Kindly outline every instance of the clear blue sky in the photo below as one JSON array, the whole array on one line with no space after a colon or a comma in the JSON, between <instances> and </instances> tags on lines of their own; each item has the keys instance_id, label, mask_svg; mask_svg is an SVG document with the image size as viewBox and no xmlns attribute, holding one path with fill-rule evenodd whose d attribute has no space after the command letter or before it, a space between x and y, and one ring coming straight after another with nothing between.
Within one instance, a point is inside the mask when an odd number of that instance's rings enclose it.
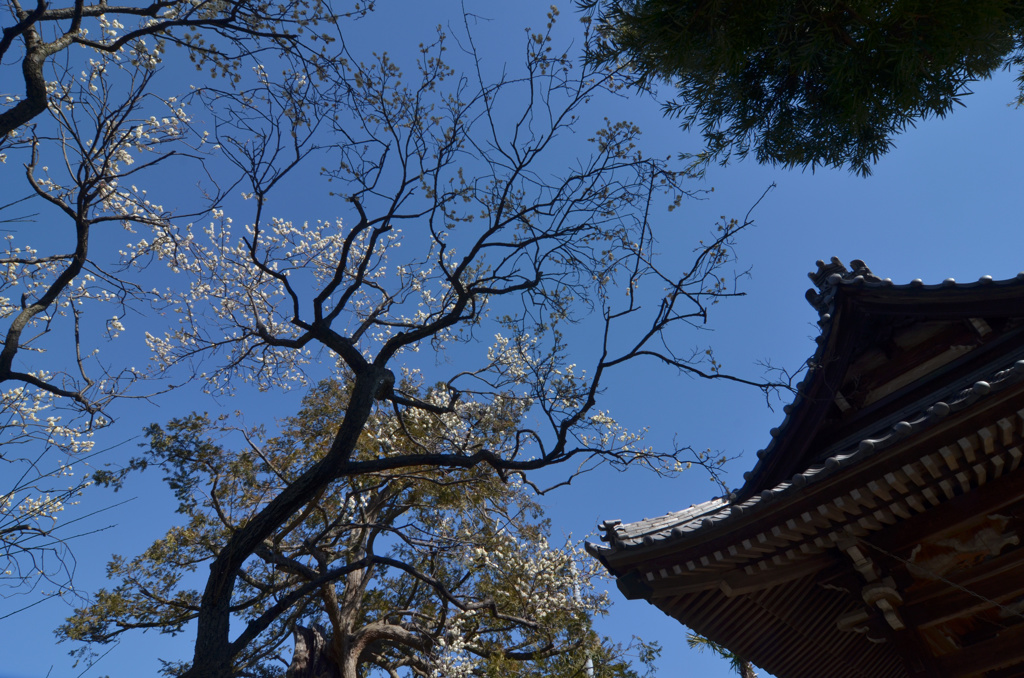
<instances>
[{"instance_id":1,"label":"clear blue sky","mask_svg":"<svg viewBox=\"0 0 1024 678\"><path fill-rule=\"evenodd\" d=\"M738 247L740 263L754 274L744 285L747 296L717 307L707 333L692 336L692 345L713 344L727 371L757 377L760 358L794 370L812 353L816 315L803 298L816 258L864 259L876 274L902 283L918 277L931 284L945 279L1010 278L1024 268L1020 158L1024 157L1023 112L1007 105L1016 94L1011 76L1004 74L993 82L978 83L966 106L944 120L929 120L898 138L896 147L865 180L842 171L785 171L744 161L709 171L705 186L716 189L705 201L690 201L657 226L663 254L687 253L720 215L742 217L769 185L777 185L753 213L758 226L741 237ZM768 430L782 419L780 402L770 411L758 391L699 382L651 366L612 376L603 406L629 427L650 427L649 443L659 447L678 442L744 456L729 467L731 485L739 486L742 472L754 464L754 452L768 442ZM638 470L623 474L599 472L545 498L556 534L589 535L600 520L615 518L630 521L661 514L707 499L716 490L697 470L675 480L659 479ZM134 555L173 522L169 498L155 483L130 488L124 495L137 498L125 508L104 516L115 528L79 542L76 580L85 590L101 585L104 565L111 551ZM1 678L31 678L77 676L65 658L66 647L54 647L51 631L69 611L60 601L54 600L0 622ZM724 662L687 651L682 627L645 603L624 601L609 583L615 605L599 627L614 638L626 639L634 633L664 646L660 676L724 678L731 675ZM457 19L458 3L418 3L382 0L374 18L360 25L360 41L379 50L403 50L430 38L428 26ZM152 633L130 635L87 675L144 676L157 673L156 657L188 656L191 637L168 639ZM523 3L514 9L481 2L469 5L472 12L496 19L483 26L497 64L504 49L519 50L523 25L542 25L546 3ZM696 139L683 136L650 102L628 100L603 114L637 120L649 141L662 150L695 150ZM125 410L112 441L124 439L151 421L164 421L198 406L194 392ZM248 415L272 418L293 412L296 396L242 394L226 401L203 401L198 407L212 410L244 408ZM89 507L110 504L112 498L99 491L86 500ZM571 8L563 7L565 24L572 23ZM506 59L514 66L518 50ZM3 165L0 174L17 170Z\"/></svg>"}]
</instances>

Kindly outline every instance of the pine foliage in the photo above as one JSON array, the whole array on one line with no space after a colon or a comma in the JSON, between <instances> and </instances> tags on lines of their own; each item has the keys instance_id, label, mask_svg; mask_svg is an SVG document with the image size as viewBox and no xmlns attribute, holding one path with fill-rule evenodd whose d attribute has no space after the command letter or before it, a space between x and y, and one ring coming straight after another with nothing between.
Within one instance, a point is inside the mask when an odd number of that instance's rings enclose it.
<instances>
[{"instance_id":1,"label":"pine foliage","mask_svg":"<svg viewBox=\"0 0 1024 678\"><path fill-rule=\"evenodd\" d=\"M676 98L664 104L667 115L680 118L683 128L700 130L708 147L694 159L699 163L752 153L758 161L790 167L845 166L863 175L894 145L894 137L924 118L945 116L970 93L970 83L987 78L1002 66L1020 67L1024 3L1014 0L943 1L919 0L888 2L877 0L810 2L804 0L613 0L597 4L604 41L592 54L597 60L627 62L643 85L666 79L677 90Z\"/></svg>"}]
</instances>

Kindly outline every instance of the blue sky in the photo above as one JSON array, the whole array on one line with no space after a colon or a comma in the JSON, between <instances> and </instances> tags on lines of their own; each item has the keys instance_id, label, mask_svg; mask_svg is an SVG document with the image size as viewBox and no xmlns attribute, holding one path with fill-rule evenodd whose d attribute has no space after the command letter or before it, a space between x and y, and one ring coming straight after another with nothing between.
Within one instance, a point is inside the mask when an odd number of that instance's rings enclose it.
<instances>
[{"instance_id":1,"label":"blue sky","mask_svg":"<svg viewBox=\"0 0 1024 678\"><path fill-rule=\"evenodd\" d=\"M866 179L839 170L787 171L743 161L710 169L701 188L715 188L706 200L690 201L657 226L662 256L687 256L696 239L708 232L720 215L741 218L771 184L775 186L752 213L757 226L741 236L737 248L740 266L751 268L752 277L742 284L747 295L716 308L706 331L685 339L695 346L711 344L728 372L758 377L760 359L794 370L812 353L816 315L803 298L816 259L864 259L876 274L898 283L917 278L933 284L945 279L1009 278L1024 270L1020 160L1024 157L1023 113L1008 105L1016 93L1011 74L1004 74L992 81L977 84L973 95L947 119L926 121L897 139L897 146ZM746 388L695 381L650 364L610 376L603 406L630 428L650 427L649 444L665 447L677 442L744 456L730 464L728 480L734 487L768 440L768 430L782 419L780 402L769 409L760 393ZM615 518L630 521L665 513L709 498L716 490L698 470L670 480L635 470L623 474L599 471L543 498L557 534L590 535L600 520ZM103 567L111 551L134 555L173 522L170 497L148 481L113 497L99 491L87 498L83 507L99 507L134 496L132 503L104 514L95 525L116 524L113 528L78 542L76 582L86 589L102 585ZM66 647L54 647L51 631L69 611L60 601L52 600L0 622L5 654L0 678L79 675L65 658ZM686 650L683 628L645 603L623 601L610 583L615 605L599 627L614 638L625 639L634 634L662 643L661 676L731 676L724 662ZM359 41L378 50L403 51L430 37L428 27L457 17L458 4L383 1L374 17L360 26ZM183 391L180 395L126 409L109 444L123 440L151 421L162 421L197 407L213 410L244 408L249 416L277 417L293 412L297 395L242 394L230 399L197 401L195 393ZM191 637L167 638L152 633L130 635L86 676L155 675L157 655L172 658L188 654ZM546 3L523 3L514 9L476 2L470 10L493 21L482 23L492 67L515 60L522 40L521 26L543 24ZM605 116L631 118L643 127L647 141L665 152L695 149L696 140L661 118L654 102L632 99L606 103ZM585 355L588 347L575 337L572 348ZM564 25L572 27L571 9L565 6ZM324 203L317 209L335 209L336 203ZM124 447L110 454L128 455Z\"/></svg>"}]
</instances>

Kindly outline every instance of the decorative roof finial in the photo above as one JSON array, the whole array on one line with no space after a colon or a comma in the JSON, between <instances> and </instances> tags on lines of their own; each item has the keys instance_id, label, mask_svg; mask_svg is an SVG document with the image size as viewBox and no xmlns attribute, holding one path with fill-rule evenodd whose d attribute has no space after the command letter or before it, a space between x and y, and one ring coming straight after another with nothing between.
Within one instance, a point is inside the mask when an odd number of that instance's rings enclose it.
<instances>
[{"instance_id":1,"label":"decorative roof finial","mask_svg":"<svg viewBox=\"0 0 1024 678\"><path fill-rule=\"evenodd\" d=\"M830 287L828 280L831 275L838 274L843 278L850 273L838 257L832 257L829 263L819 260L816 262L817 268L817 272L809 272L808 276L816 287L823 293Z\"/></svg>"},{"instance_id":2,"label":"decorative roof finial","mask_svg":"<svg viewBox=\"0 0 1024 678\"><path fill-rule=\"evenodd\" d=\"M874 275L869 268L862 260L856 259L851 261L852 270L848 270L838 257L832 257L828 264L821 260L816 261L817 271L807 274L819 291L810 288L805 295L809 303L822 315L829 314L835 288L839 282L859 279L878 283L881 279Z\"/></svg>"}]
</instances>

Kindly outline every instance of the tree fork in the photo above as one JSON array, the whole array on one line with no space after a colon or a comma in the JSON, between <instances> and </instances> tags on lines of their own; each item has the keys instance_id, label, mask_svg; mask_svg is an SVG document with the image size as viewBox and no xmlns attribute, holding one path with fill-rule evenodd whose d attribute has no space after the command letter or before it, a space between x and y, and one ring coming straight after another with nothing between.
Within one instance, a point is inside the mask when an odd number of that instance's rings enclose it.
<instances>
[{"instance_id":1,"label":"tree fork","mask_svg":"<svg viewBox=\"0 0 1024 678\"><path fill-rule=\"evenodd\" d=\"M248 523L234 534L210 566L211 573L202 597L197 622L197 635L192 665L182 678L228 678L233 675L231 660L242 648L234 646L230 639L231 597L238 574L246 559L312 496L340 476L351 455L371 413L377 394L394 382L394 375L384 367L369 365L356 374L353 388L345 414L329 452L286 488Z\"/></svg>"}]
</instances>

